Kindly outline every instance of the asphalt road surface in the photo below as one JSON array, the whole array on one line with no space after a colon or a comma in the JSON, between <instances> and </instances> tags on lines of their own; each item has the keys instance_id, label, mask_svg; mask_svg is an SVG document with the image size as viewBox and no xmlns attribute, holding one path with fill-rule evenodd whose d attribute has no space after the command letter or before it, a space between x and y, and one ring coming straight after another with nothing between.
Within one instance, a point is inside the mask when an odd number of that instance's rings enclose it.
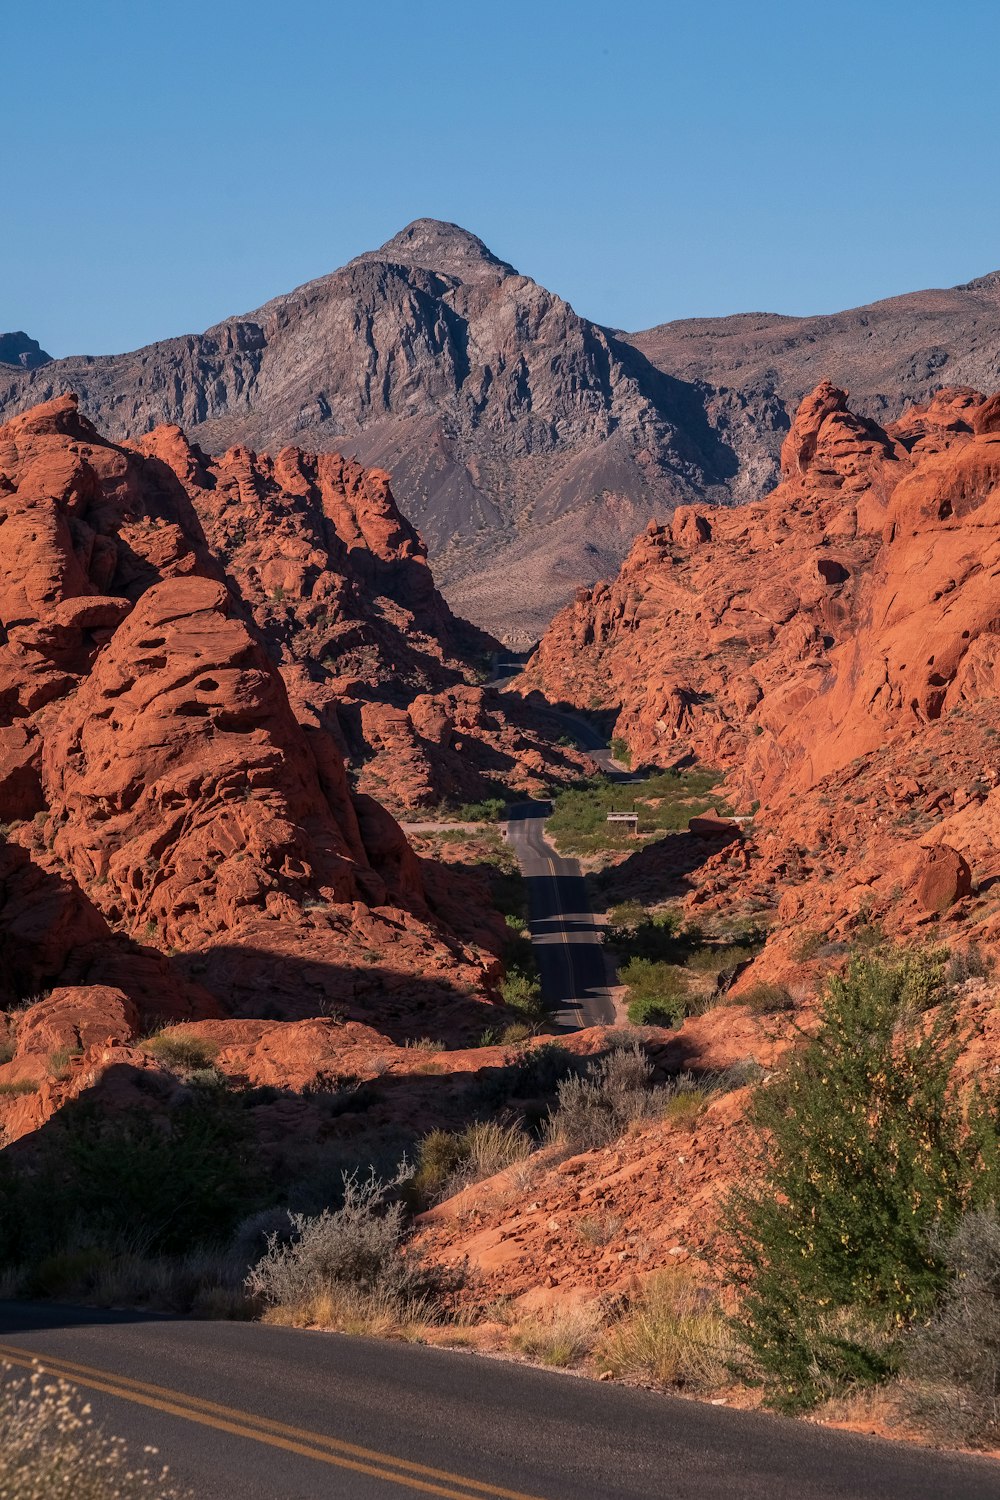
<instances>
[{"instance_id":1,"label":"asphalt road surface","mask_svg":"<svg viewBox=\"0 0 1000 1500\"><path fill-rule=\"evenodd\" d=\"M600 933L591 909L585 882L578 861L561 857L544 836L544 821L550 809L548 803L532 802L513 806L508 817L508 841L517 858L527 886L531 937L538 963L542 993L552 1013L554 1025L566 1030L615 1022L615 1010L607 984L605 956Z\"/></svg>"},{"instance_id":2,"label":"asphalt road surface","mask_svg":"<svg viewBox=\"0 0 1000 1500\"><path fill-rule=\"evenodd\" d=\"M200 1500L379 1500L410 1495L437 1496L449 1500L838 1500L995 1500L1000 1491L1000 1465L835 1433L823 1428L669 1398L458 1352L238 1323L193 1322L27 1304L0 1303L0 1354L18 1375L37 1355L46 1369L76 1383L106 1430L126 1439L135 1455L152 1443L178 1483Z\"/></svg>"}]
</instances>

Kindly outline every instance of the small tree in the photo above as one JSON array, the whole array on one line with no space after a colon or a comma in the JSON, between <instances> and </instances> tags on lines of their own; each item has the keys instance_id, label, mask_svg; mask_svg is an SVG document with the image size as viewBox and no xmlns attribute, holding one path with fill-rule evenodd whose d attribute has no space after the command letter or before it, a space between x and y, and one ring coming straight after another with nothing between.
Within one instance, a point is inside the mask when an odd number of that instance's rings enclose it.
<instances>
[{"instance_id":1,"label":"small tree","mask_svg":"<svg viewBox=\"0 0 1000 1500\"><path fill-rule=\"evenodd\" d=\"M955 1089L954 1066L960 1044L952 1008L944 1002L932 1018L925 1008L943 997L943 966L933 954L923 963L908 955L894 962L867 955L853 960L844 979L831 979L821 1006L819 1029L773 1083L758 1092L751 1116L761 1136L764 1172L758 1188L737 1192L729 1204L728 1223L737 1252L733 1275L742 1292L742 1335L761 1368L773 1402L784 1407L808 1406L848 1381L882 1379L892 1368L894 1331L931 1308L949 1274L939 1247L967 1207L994 1199L999 1175L995 1124L977 1097L965 1111Z\"/></svg>"}]
</instances>

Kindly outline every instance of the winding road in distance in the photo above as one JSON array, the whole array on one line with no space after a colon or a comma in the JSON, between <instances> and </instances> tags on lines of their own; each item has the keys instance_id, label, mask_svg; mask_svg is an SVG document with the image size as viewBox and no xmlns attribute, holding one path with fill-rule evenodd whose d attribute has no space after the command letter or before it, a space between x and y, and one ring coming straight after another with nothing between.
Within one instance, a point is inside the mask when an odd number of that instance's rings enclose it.
<instances>
[{"instance_id":1,"label":"winding road in distance","mask_svg":"<svg viewBox=\"0 0 1000 1500\"><path fill-rule=\"evenodd\" d=\"M508 838L527 884L531 936L537 959L543 996L557 1025L565 1031L615 1022L616 1014L607 981L607 969L600 927L595 920L579 861L561 856L545 836L544 823L551 810L547 802L535 801L514 805L508 814ZM575 714L550 708L607 775L622 782L632 779L628 771L615 761L604 738L586 719ZM515 682L520 660L498 661L492 686L502 692Z\"/></svg>"},{"instance_id":2,"label":"winding road in distance","mask_svg":"<svg viewBox=\"0 0 1000 1500\"><path fill-rule=\"evenodd\" d=\"M37 1355L47 1370L77 1384L104 1428L126 1439L136 1459L147 1444L160 1450L149 1465L169 1464L173 1480L201 1500L387 1500L405 1496L434 1496L449 1500L964 1500L995 1500L1000 1490L1000 1464L844 1434L810 1424L740 1412L454 1351L245 1323L185 1320L21 1303L0 1303L0 1356L17 1376Z\"/></svg>"}]
</instances>

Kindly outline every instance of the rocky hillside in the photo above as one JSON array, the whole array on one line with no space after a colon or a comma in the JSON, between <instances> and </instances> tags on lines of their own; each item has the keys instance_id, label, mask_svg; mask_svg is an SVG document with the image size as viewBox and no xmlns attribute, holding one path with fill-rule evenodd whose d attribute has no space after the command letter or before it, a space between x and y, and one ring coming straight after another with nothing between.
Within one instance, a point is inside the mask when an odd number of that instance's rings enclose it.
<instances>
[{"instance_id":1,"label":"rocky hillside","mask_svg":"<svg viewBox=\"0 0 1000 1500\"><path fill-rule=\"evenodd\" d=\"M656 367L686 381L712 388L711 405L739 415L732 442L742 465L730 488L738 500L756 499L780 478L780 451L790 418L802 397L829 373L850 392L853 409L882 423L897 419L909 404L925 404L943 386L968 386L991 391L1000 383L1000 273L996 272L958 287L902 295L832 315L792 317L757 312L721 318L681 320L622 337L639 349Z\"/></svg>"},{"instance_id":2,"label":"rocky hillside","mask_svg":"<svg viewBox=\"0 0 1000 1500\"><path fill-rule=\"evenodd\" d=\"M1000 403L967 388L946 390L885 428L851 413L844 392L825 382L804 400L782 448L782 482L765 501L728 511L679 510L669 526L650 525L614 582L584 592L553 622L525 676L525 687L556 701L617 712L616 734L630 745L635 760L668 765L692 759L724 768L731 797L746 810L758 806L753 834L720 853L690 886L693 904L739 900L825 930L849 931L861 911L902 932L947 908L968 919L980 936L994 936L994 819L1000 806L989 747L994 735L998 596L993 578L1000 482Z\"/></svg>"}]
</instances>

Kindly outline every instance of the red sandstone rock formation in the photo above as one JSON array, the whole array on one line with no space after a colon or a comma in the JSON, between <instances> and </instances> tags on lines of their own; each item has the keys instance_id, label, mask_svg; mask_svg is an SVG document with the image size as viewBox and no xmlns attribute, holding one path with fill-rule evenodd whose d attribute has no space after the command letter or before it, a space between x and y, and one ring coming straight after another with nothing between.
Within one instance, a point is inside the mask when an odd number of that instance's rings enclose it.
<instances>
[{"instance_id":1,"label":"red sandstone rock formation","mask_svg":"<svg viewBox=\"0 0 1000 1500\"><path fill-rule=\"evenodd\" d=\"M300 724L273 656L283 657L277 615L263 601L283 587L307 609L326 608L332 638L345 623L334 598L352 597L356 628L381 608L380 577L434 630L461 632L434 591L419 542L393 507L384 480L341 462L284 454L274 463L236 452L213 471L176 431L153 435L144 453L108 443L81 417L73 398L61 398L17 418L0 433L0 816L9 826L0 854L0 942L9 1001L55 983L92 987L120 989L147 1017L220 1012L303 1014L333 1008L364 1015L381 1005L380 1022L404 1031L419 1012L468 1028L470 999L496 967L497 920L484 901L478 914L440 896L440 875L429 879L392 818L369 797L352 794L339 746L322 724ZM293 518L237 569L218 541L234 504L264 532L277 507L276 494ZM304 492L324 508L324 547L293 543ZM260 585L246 600L239 592L240 574ZM252 499L264 489L271 509L253 512Z\"/></svg>"},{"instance_id":2,"label":"red sandstone rock formation","mask_svg":"<svg viewBox=\"0 0 1000 1500\"><path fill-rule=\"evenodd\" d=\"M761 803L749 838L712 856L688 881L689 901L706 909L770 911L789 940L772 940L769 962L787 971L793 932L808 928L845 938L863 920L905 937L945 914L955 931L993 941L1000 933L990 905L997 817L991 754L1000 659L1000 598L994 576L1000 566L1000 434L996 403L966 389L946 390L884 432L850 416L844 394L826 382L804 401L783 449L783 481L766 501L733 511L677 511L670 527L649 527L615 581L585 593L553 623L526 675L526 685L553 700L618 709L616 732L632 746L634 760L671 764L691 757L728 771L726 789L739 810ZM650 850L642 895L657 900L654 869L669 862Z\"/></svg>"}]
</instances>

